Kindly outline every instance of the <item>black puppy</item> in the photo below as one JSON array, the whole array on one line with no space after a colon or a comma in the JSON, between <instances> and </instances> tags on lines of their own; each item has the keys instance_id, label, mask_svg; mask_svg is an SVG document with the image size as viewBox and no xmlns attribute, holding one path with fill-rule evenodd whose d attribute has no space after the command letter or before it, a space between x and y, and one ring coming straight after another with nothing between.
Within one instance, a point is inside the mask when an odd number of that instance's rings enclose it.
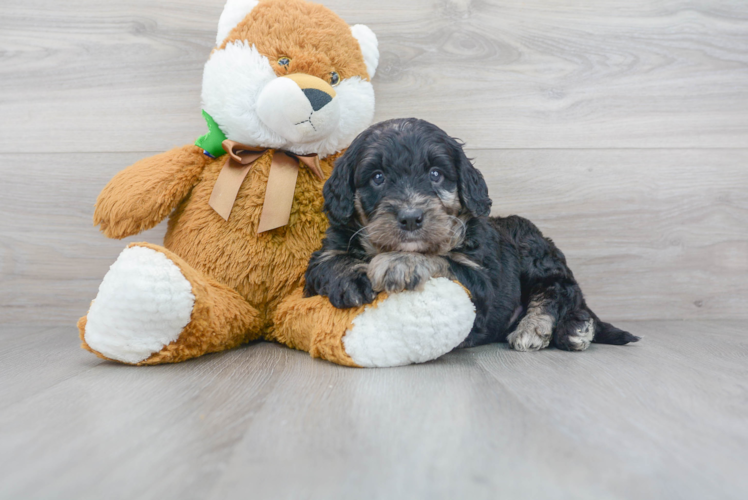
<instances>
[{"instance_id":1,"label":"black puppy","mask_svg":"<svg viewBox=\"0 0 748 500\"><path fill-rule=\"evenodd\" d=\"M600 321L587 305L562 252L529 221L519 217L488 217L491 205L486 184L480 172L473 167L459 143L433 124L418 119L400 119L380 123L363 132L337 162L332 175L324 187L325 209L331 224L321 250L313 254L306 275L306 296L325 295L336 307L347 308L372 302L380 291L396 292L417 289L432 277L448 277L457 280L470 291L477 313L473 329L462 346L508 341L512 348L523 351L542 349L551 343L564 350L583 351L593 342L622 345L639 340L636 336Z\"/></svg>"}]
</instances>

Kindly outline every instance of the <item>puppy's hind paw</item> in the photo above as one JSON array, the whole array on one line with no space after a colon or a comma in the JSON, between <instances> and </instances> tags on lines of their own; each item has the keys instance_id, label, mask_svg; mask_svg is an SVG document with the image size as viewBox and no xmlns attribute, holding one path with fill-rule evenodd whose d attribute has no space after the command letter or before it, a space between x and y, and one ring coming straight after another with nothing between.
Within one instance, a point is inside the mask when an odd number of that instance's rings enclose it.
<instances>
[{"instance_id":1,"label":"puppy's hind paw","mask_svg":"<svg viewBox=\"0 0 748 500\"><path fill-rule=\"evenodd\" d=\"M557 348L569 351L584 351L588 349L595 335L595 320L591 318L585 321L571 321L567 323L563 323L558 326L554 340L554 343Z\"/></svg>"},{"instance_id":2,"label":"puppy's hind paw","mask_svg":"<svg viewBox=\"0 0 748 500\"><path fill-rule=\"evenodd\" d=\"M509 344L512 349L523 352L531 351L535 351L546 348L550 344L554 322L551 316L536 309L531 309L525 317L520 322L516 330L509 335L507 339Z\"/></svg>"}]
</instances>

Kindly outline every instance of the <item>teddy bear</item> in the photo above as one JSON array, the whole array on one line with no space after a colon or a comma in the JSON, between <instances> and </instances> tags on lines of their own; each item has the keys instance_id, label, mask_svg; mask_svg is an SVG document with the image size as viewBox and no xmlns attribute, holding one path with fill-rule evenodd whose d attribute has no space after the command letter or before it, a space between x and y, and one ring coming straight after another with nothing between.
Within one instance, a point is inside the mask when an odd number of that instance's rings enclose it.
<instances>
[{"instance_id":1,"label":"teddy bear","mask_svg":"<svg viewBox=\"0 0 748 500\"><path fill-rule=\"evenodd\" d=\"M303 296L304 275L311 253L320 248L328 223L323 211L322 189L338 158L355 137L373 122L375 100L372 82L379 60L377 36L365 25L350 26L326 7L303 0L228 0L219 21L216 45L205 65L201 97L208 133L193 143L140 161L118 173L104 188L95 203L94 222L108 238L122 239L151 228L170 217L163 246L137 242L126 247L106 274L86 316L77 322L83 347L102 358L130 365L173 363L232 348L256 340L274 341L340 365L356 367L385 367L430 361L454 349L469 335L476 312L464 287L443 277L429 281L421 290L379 295L372 305L338 310L324 297Z\"/></svg>"}]
</instances>

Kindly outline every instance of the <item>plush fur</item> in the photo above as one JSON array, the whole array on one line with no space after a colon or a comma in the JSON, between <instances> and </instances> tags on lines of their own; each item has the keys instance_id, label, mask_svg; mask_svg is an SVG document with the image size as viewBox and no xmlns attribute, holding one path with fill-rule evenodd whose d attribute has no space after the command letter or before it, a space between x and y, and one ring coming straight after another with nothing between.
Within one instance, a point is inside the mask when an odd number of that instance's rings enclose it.
<instances>
[{"instance_id":1,"label":"plush fur","mask_svg":"<svg viewBox=\"0 0 748 500\"><path fill-rule=\"evenodd\" d=\"M124 250L102 282L97 299L89 311L86 328L88 345L105 355L122 362L135 363L141 362L167 345L177 340L183 329L189 324L195 303L195 296L192 291L192 286L178 267L162 253L149 248L137 246ZM138 293L126 293L137 288Z\"/></svg>"},{"instance_id":2,"label":"plush fur","mask_svg":"<svg viewBox=\"0 0 748 500\"><path fill-rule=\"evenodd\" d=\"M258 4L258 0L228 0L219 19L216 40L216 46L221 46L223 42L229 34Z\"/></svg>"},{"instance_id":3,"label":"plush fur","mask_svg":"<svg viewBox=\"0 0 748 500\"><path fill-rule=\"evenodd\" d=\"M361 26L351 27L323 6L300 0L262 0L228 33L205 66L202 95L203 107L221 126L229 139L245 144L286 149L298 154L318 154L324 157L346 148L353 138L372 122L374 111L374 92L370 80L378 62L377 39L368 28ZM288 122L273 119L299 107L288 106L288 101L305 98L297 86L282 87L284 76L298 74L311 75L333 85L332 73L339 75L340 82L329 90L336 94L331 103L316 112L300 110L303 116ZM309 118L314 123L326 122L327 134L318 134L314 127L298 124ZM227 7L235 8L234 2L228 2ZM281 59L286 59L288 64L280 65Z\"/></svg>"},{"instance_id":4,"label":"plush fur","mask_svg":"<svg viewBox=\"0 0 748 500\"><path fill-rule=\"evenodd\" d=\"M370 124L374 106L370 77L377 65L376 38L362 26L352 31L338 16L321 6L298 0L229 0L219 27L219 44L205 68L204 107L229 139L269 150L253 164L241 186L227 222L207 204L227 157L212 158L200 147L188 145L143 160L118 173L103 190L96 203L94 221L109 238L126 238L153 227L169 215L169 224L163 246L140 243L129 246L108 273L88 314L78 324L83 347L106 359L140 365L178 362L259 339L273 340L346 366L387 366L436 358L458 345L468 334L476 314L466 292L453 282L434 282L428 297L441 298L454 314L440 313L440 328L404 322L392 310L424 310L424 296L418 293L396 297L381 293L372 306L339 311L325 297L303 298L304 273L312 252L319 248L329 222L323 212L323 182L307 168L300 167L288 226L257 234L272 160L280 147L299 153L319 153L324 179L330 177L335 160L352 139ZM326 114L328 122L337 116L337 122L311 141L290 133L283 121L275 131L257 110L262 94L274 85L271 110L288 117L299 111L337 106L337 113ZM281 57L289 58L286 65L277 64Z\"/></svg>"},{"instance_id":5,"label":"plush fur","mask_svg":"<svg viewBox=\"0 0 748 500\"><path fill-rule=\"evenodd\" d=\"M325 210L331 221L322 249L313 254L306 276L306 295L327 295L335 306L341 308L356 307L371 302L379 291L421 290L433 277L455 279L469 290L478 314L469 336L461 346L508 341L514 349L525 351L543 349L552 342L559 348L574 351L585 350L591 342L623 344L640 339L599 320L585 303L582 293L561 251L530 222L519 217L488 217L491 204L483 177L466 156L460 144L436 126L416 119L386 121L372 127L358 137L340 160L325 187Z\"/></svg>"}]
</instances>

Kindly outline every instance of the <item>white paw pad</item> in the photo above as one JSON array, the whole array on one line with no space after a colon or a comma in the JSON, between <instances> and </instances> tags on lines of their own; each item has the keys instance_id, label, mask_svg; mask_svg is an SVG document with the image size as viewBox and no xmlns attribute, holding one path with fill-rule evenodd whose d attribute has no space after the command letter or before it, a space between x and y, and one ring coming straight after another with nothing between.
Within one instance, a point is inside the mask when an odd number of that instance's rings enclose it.
<instances>
[{"instance_id":1,"label":"white paw pad","mask_svg":"<svg viewBox=\"0 0 748 500\"><path fill-rule=\"evenodd\" d=\"M346 351L355 363L364 367L391 367L426 362L437 358L457 347L471 332L476 315L474 306L465 290L459 285L446 278L430 279L421 291L409 291L393 294L375 307L369 307L354 320L352 328L347 331L343 340Z\"/></svg>"},{"instance_id":2,"label":"white paw pad","mask_svg":"<svg viewBox=\"0 0 748 500\"><path fill-rule=\"evenodd\" d=\"M93 349L111 359L127 363L139 363L177 339L190 320L195 299L191 285L185 278L178 267L163 254L152 249L136 246L124 250L103 279L98 294L89 311L84 335L86 343Z\"/></svg>"}]
</instances>

